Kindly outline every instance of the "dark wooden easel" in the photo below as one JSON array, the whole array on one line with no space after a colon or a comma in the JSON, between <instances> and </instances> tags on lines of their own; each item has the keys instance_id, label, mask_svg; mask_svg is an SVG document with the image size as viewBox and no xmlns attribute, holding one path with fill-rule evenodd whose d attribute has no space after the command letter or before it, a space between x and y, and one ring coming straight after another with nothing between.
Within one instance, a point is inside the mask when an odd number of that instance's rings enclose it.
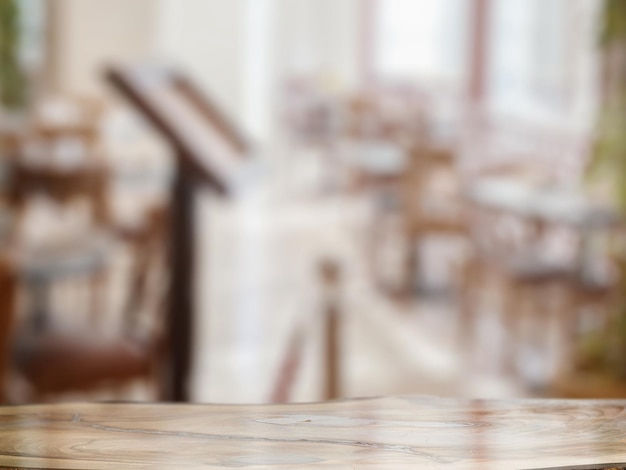
<instances>
[{"instance_id":1,"label":"dark wooden easel","mask_svg":"<svg viewBox=\"0 0 626 470\"><path fill-rule=\"evenodd\" d=\"M195 220L194 196L197 189L202 186L210 188L223 197L231 193L237 174L242 171L245 163L243 156L248 152L248 143L218 109L188 80L181 74L171 69L157 66L114 67L108 71L107 78L155 127L172 146L176 155L175 175L171 191L171 282L167 318L169 337L170 362L163 386L164 399L175 401L189 401L188 382L194 348L193 341L195 266L196 253L194 236Z\"/></svg>"}]
</instances>

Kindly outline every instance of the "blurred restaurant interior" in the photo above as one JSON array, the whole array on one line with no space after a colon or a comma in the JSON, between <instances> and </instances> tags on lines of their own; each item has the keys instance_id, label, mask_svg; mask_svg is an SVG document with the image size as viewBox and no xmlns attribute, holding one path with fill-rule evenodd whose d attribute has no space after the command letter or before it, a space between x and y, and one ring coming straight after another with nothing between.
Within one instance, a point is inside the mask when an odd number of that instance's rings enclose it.
<instances>
[{"instance_id":1,"label":"blurred restaurant interior","mask_svg":"<svg viewBox=\"0 0 626 470\"><path fill-rule=\"evenodd\" d=\"M0 0L0 403L82 400L176 400L224 403L306 402L337 398L404 394L490 398L538 397L626 398L626 1L611 0Z\"/></svg>"}]
</instances>

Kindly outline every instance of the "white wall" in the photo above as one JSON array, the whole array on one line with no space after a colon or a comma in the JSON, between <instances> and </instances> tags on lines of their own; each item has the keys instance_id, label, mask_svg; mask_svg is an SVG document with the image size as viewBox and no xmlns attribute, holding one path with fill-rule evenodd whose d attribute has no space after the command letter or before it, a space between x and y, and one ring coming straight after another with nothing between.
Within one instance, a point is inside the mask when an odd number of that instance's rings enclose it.
<instances>
[{"instance_id":1,"label":"white wall","mask_svg":"<svg viewBox=\"0 0 626 470\"><path fill-rule=\"evenodd\" d=\"M265 142L272 139L274 132L273 108L276 101L276 85L278 74L276 66L277 60L274 39L274 32L276 28L277 5L275 0L246 0L246 6L244 35L245 37L244 52L242 56L244 87L243 123L250 136L259 141Z\"/></svg>"},{"instance_id":2,"label":"white wall","mask_svg":"<svg viewBox=\"0 0 626 470\"><path fill-rule=\"evenodd\" d=\"M160 4L158 34L156 48L161 56L185 68L234 120L256 139L265 140L272 137L272 122L278 89L287 77L293 73L318 74L344 88L356 85L359 74L360 8L361 0L226 0L158 0Z\"/></svg>"},{"instance_id":3,"label":"white wall","mask_svg":"<svg viewBox=\"0 0 626 470\"><path fill-rule=\"evenodd\" d=\"M277 0L276 54L280 61L277 65L281 75L286 76L293 74L318 74L334 82L340 87L350 87L358 85L360 68L360 36L362 0Z\"/></svg>"},{"instance_id":4,"label":"white wall","mask_svg":"<svg viewBox=\"0 0 626 470\"><path fill-rule=\"evenodd\" d=\"M245 106L243 102L244 85L242 57L244 53L245 0L152 0L159 5L158 35L155 45L155 49L160 57L181 67L191 75L196 83L208 93L233 120L242 123Z\"/></svg>"},{"instance_id":5,"label":"white wall","mask_svg":"<svg viewBox=\"0 0 626 470\"><path fill-rule=\"evenodd\" d=\"M54 41L52 54L56 62L52 68L54 74L53 87L62 92L77 94L102 94L106 88L102 78L102 70L108 64L141 60L152 55L154 40L156 33L157 6L154 0L55 0L50 4L54 10Z\"/></svg>"},{"instance_id":6,"label":"white wall","mask_svg":"<svg viewBox=\"0 0 626 470\"><path fill-rule=\"evenodd\" d=\"M315 74L342 88L354 86L358 82L359 70L360 12L361 0L51 0L55 9L54 80L62 92L96 94L105 92L108 88L101 76L102 68L112 62L128 62L157 59L174 64L186 71L217 103L233 120L259 139L269 138L272 133L271 122L274 115L272 108L280 86L287 77L295 73Z\"/></svg>"},{"instance_id":7,"label":"white wall","mask_svg":"<svg viewBox=\"0 0 626 470\"><path fill-rule=\"evenodd\" d=\"M318 3L326 15L324 25L320 31L322 35L322 48L330 69L336 76L342 86L351 88L360 85L360 73L362 69L361 39L362 15L361 11L364 3L362 0L323 0Z\"/></svg>"}]
</instances>

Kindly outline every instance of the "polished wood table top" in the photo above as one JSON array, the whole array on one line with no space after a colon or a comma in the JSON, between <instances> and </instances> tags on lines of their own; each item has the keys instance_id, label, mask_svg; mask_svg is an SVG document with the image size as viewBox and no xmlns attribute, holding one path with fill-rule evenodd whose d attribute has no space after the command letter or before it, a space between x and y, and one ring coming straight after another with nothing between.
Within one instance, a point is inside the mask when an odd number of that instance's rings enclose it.
<instances>
[{"instance_id":1,"label":"polished wood table top","mask_svg":"<svg viewBox=\"0 0 626 470\"><path fill-rule=\"evenodd\" d=\"M330 468L510 469L569 468L612 468L626 465L626 401L577 401L555 400L493 401L404 397L383 398L310 404L273 405L117 404L67 404L0 407L0 467L26 469L186 469L227 467L300 468L319 466Z\"/></svg>"}]
</instances>

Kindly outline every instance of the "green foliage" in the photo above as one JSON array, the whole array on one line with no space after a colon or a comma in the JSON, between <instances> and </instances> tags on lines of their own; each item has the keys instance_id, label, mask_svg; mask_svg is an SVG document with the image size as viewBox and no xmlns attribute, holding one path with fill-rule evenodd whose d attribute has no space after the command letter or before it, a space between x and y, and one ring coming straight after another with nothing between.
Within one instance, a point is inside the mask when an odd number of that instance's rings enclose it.
<instances>
[{"instance_id":1,"label":"green foliage","mask_svg":"<svg viewBox=\"0 0 626 470\"><path fill-rule=\"evenodd\" d=\"M623 0L605 0L605 3L601 36L601 44L606 45L614 41L626 38L626 2Z\"/></svg>"},{"instance_id":2,"label":"green foliage","mask_svg":"<svg viewBox=\"0 0 626 470\"><path fill-rule=\"evenodd\" d=\"M604 95L596 131L596 138L592 156L588 166L587 177L592 180L598 180L611 187L615 202L626 215L626 0L605 0L602 18L601 39L600 45L604 51L605 71L607 75L605 82Z\"/></svg>"},{"instance_id":3,"label":"green foliage","mask_svg":"<svg viewBox=\"0 0 626 470\"><path fill-rule=\"evenodd\" d=\"M26 80L23 71L20 66L19 56L20 26L19 10L17 0L0 0L0 104L10 109L20 109L25 105L26 99Z\"/></svg>"},{"instance_id":4,"label":"green foliage","mask_svg":"<svg viewBox=\"0 0 626 470\"><path fill-rule=\"evenodd\" d=\"M604 95L596 130L595 146L587 170L587 176L589 180L600 181L603 185L611 187L615 203L626 213L626 52L626 0L604 0L601 18L602 22L600 30L600 45L604 53L605 84Z\"/></svg>"},{"instance_id":5,"label":"green foliage","mask_svg":"<svg viewBox=\"0 0 626 470\"><path fill-rule=\"evenodd\" d=\"M626 0L605 0L602 21L600 44L605 53L604 57L607 74L602 105L600 110L594 149L587 171L588 178L610 186L615 203L626 218ZM613 307L612 324L603 334L590 335L586 338L581 350L583 361L597 369L603 370L619 376L626 376L626 243L622 240L614 240L611 255L619 272L620 283L617 287L617 294Z\"/></svg>"},{"instance_id":6,"label":"green foliage","mask_svg":"<svg viewBox=\"0 0 626 470\"><path fill-rule=\"evenodd\" d=\"M611 187L614 201L621 210L626 214L626 86L619 96L605 103L600 111L592 157L587 168L587 177L591 180L597 180Z\"/></svg>"}]
</instances>

